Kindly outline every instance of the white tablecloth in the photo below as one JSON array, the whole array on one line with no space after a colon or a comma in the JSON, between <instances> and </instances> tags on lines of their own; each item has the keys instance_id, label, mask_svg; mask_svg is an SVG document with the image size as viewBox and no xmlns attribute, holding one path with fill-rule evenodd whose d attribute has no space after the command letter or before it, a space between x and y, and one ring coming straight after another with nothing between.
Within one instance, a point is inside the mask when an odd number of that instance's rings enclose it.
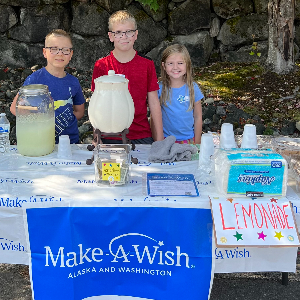
<instances>
[{"instance_id":1,"label":"white tablecloth","mask_svg":"<svg viewBox=\"0 0 300 300\"><path fill-rule=\"evenodd\" d=\"M130 182L124 186L102 188L95 184L94 165L86 165L86 159L91 157L93 153L86 150L86 145L72 145L73 156L71 160L58 159L56 149L52 154L42 157L25 157L18 154L16 147L11 147L9 154L0 156L0 263L9 263L28 264L28 256L26 250L25 232L22 214L22 207L27 203L42 203L69 201L80 203L93 201L98 204L103 200L119 202L126 201L136 202L136 201L176 203L184 202L193 207L193 203L204 208L210 208L208 194L215 193L213 182L210 178L199 177L198 161L168 163L166 164L148 163L147 159L150 146L146 145L138 145L132 155L140 160L137 165L131 165ZM297 248L282 248L278 247L274 248L238 247L234 248L215 248L216 262L215 272L219 273L226 272L245 272L276 271L295 272L296 264ZM200 197L147 197L143 175L150 172L191 173L195 174ZM287 197L293 202L296 218L300 220L300 200L290 187Z\"/></svg>"}]
</instances>

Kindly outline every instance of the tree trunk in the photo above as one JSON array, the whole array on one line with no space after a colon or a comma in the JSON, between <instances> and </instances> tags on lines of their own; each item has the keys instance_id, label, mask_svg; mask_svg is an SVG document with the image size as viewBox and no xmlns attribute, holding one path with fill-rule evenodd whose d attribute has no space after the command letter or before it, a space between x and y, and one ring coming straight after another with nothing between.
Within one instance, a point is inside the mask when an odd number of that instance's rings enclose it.
<instances>
[{"instance_id":1,"label":"tree trunk","mask_svg":"<svg viewBox=\"0 0 300 300\"><path fill-rule=\"evenodd\" d=\"M269 0L268 9L269 37L269 43L268 56L266 62L267 67L278 74L286 74L292 71L295 67L294 60L294 26L295 4L295 0Z\"/></svg>"}]
</instances>

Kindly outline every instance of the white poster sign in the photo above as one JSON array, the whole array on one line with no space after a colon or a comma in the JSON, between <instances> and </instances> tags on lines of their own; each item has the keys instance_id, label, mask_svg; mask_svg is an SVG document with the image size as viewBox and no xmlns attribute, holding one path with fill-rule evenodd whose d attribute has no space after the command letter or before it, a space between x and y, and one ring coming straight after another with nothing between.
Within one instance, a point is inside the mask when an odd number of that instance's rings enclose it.
<instances>
[{"instance_id":1,"label":"white poster sign","mask_svg":"<svg viewBox=\"0 0 300 300\"><path fill-rule=\"evenodd\" d=\"M243 198L232 198L210 197L217 241L216 243L219 247L238 246L293 246L291 247L299 246L299 241L297 229L295 224L292 210L290 202L285 198L278 199L274 198L264 198L261 200L250 200Z\"/></svg>"}]
</instances>

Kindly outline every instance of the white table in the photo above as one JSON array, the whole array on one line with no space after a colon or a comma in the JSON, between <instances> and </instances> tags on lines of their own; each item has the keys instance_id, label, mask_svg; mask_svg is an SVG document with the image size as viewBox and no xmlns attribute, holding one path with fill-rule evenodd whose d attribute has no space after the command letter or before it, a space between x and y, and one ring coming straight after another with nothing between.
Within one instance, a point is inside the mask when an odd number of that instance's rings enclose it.
<instances>
[{"instance_id":1,"label":"white table","mask_svg":"<svg viewBox=\"0 0 300 300\"><path fill-rule=\"evenodd\" d=\"M214 191L214 185L208 181L197 181L198 167L198 161L180 162L166 164L148 163L147 159L150 146L146 145L138 145L132 156L139 158L139 163L131 166L131 173L130 182L125 186L101 188L94 183L94 165L86 165L86 159L91 157L92 153L86 150L86 145L72 145L73 156L71 160L58 159L56 151L49 155L42 157L24 157L18 154L16 147L11 147L10 153L0 157L0 263L28 264L28 256L26 250L25 233L22 214L22 206L28 202L35 203L61 201L73 201L77 203L83 203L87 201L94 201L98 203L104 200L119 202L125 201L136 202L162 202L175 204L185 202L192 207L196 204L204 208L210 208L208 194ZM275 248L238 247L234 248L215 248L216 261L215 273L246 272L274 271L289 272L295 272L296 264L297 248ZM143 174L149 172L194 173L196 178L200 197L152 197L147 196L143 181ZM297 216L300 216L300 200L290 187L287 196L292 202ZM285 257L279 261L278 257Z\"/></svg>"}]
</instances>

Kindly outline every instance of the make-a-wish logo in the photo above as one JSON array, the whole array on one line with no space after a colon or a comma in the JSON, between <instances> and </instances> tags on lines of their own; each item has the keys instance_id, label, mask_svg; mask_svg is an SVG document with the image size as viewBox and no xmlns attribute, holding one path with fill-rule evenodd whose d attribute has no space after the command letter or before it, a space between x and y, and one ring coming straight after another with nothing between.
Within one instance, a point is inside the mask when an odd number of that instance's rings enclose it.
<instances>
[{"instance_id":1,"label":"make-a-wish logo","mask_svg":"<svg viewBox=\"0 0 300 300\"><path fill-rule=\"evenodd\" d=\"M246 258L250 258L251 256L249 251L244 248L241 248L238 247L229 249L220 248L216 248L215 251L215 255L216 259L231 259Z\"/></svg>"},{"instance_id":2,"label":"make-a-wish logo","mask_svg":"<svg viewBox=\"0 0 300 300\"><path fill-rule=\"evenodd\" d=\"M16 251L27 252L24 246L19 242L15 242L11 240L5 239L7 238L1 238L0 236L0 250L7 251Z\"/></svg>"},{"instance_id":3,"label":"make-a-wish logo","mask_svg":"<svg viewBox=\"0 0 300 300\"><path fill-rule=\"evenodd\" d=\"M170 266L191 268L195 268L195 266L189 264L189 254L181 252L181 246L175 246L171 249L165 249L164 241L159 241L146 235L138 233L128 233L126 234L120 235L111 239L108 245L108 252L107 248L99 247L92 248L84 247L83 244L78 244L78 248L76 252L66 252L64 247L60 246L57 252L49 246L44 247L46 251L45 260L45 266L49 267L52 263L52 267L67 267L71 268L77 266L94 262L99 263L103 262L107 259L111 263L126 263L126 269L129 263L135 263L146 265Z\"/></svg>"}]
</instances>

